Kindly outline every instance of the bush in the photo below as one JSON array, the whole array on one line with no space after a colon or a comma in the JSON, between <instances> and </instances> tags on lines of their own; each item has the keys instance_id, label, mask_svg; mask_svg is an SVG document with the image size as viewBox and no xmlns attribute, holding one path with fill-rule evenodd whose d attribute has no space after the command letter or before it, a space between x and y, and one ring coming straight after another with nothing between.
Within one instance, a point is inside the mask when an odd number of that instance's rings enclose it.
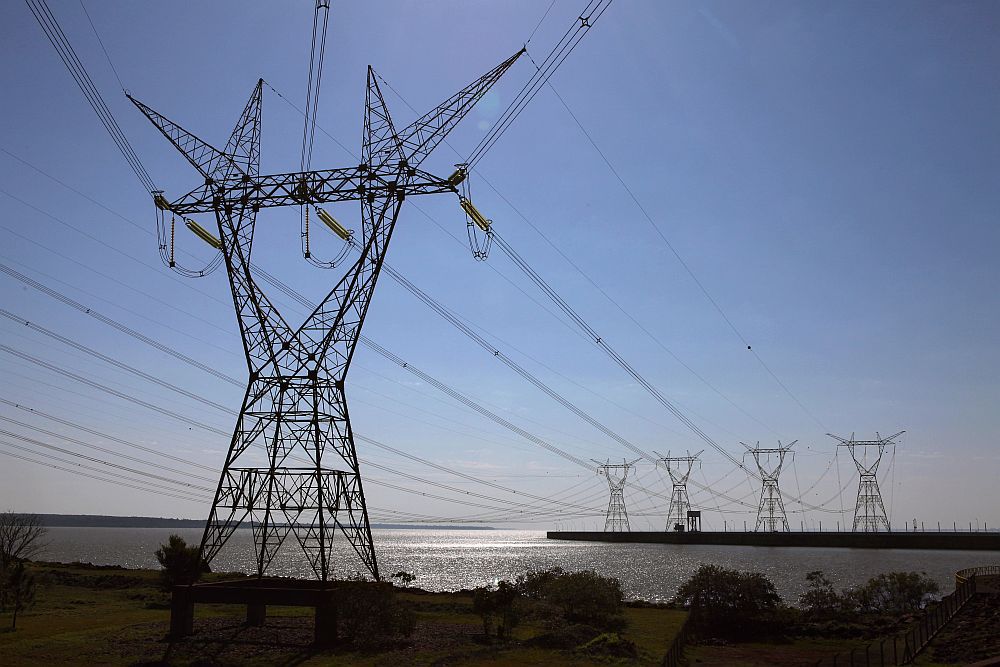
<instances>
[{"instance_id":1,"label":"bush","mask_svg":"<svg viewBox=\"0 0 1000 667\"><path fill-rule=\"evenodd\" d=\"M603 633L578 648L579 651L594 656L603 656L633 661L638 659L638 649L634 642L623 638L615 633Z\"/></svg>"},{"instance_id":2,"label":"bush","mask_svg":"<svg viewBox=\"0 0 1000 667\"><path fill-rule=\"evenodd\" d=\"M781 600L772 582L761 573L730 570L713 565L702 565L689 580L679 587L676 597L677 601L689 608L694 629L701 633L711 632L716 635L744 639L781 629L779 624L775 623Z\"/></svg>"},{"instance_id":3,"label":"bush","mask_svg":"<svg viewBox=\"0 0 1000 667\"><path fill-rule=\"evenodd\" d=\"M519 589L508 581L500 581L495 590L491 587L479 587L473 590L473 612L482 618L484 635L489 636L495 627L497 639L509 638L512 630L520 622L520 614L516 604L521 596Z\"/></svg>"},{"instance_id":4,"label":"bush","mask_svg":"<svg viewBox=\"0 0 1000 667\"><path fill-rule=\"evenodd\" d=\"M398 580L403 588L407 587L417 579L416 575L409 573L405 571L400 571L391 575L390 574L390 578Z\"/></svg>"},{"instance_id":5,"label":"bush","mask_svg":"<svg viewBox=\"0 0 1000 667\"><path fill-rule=\"evenodd\" d=\"M410 636L415 628L415 613L397 599L395 590L391 583L369 581L358 578L337 583L337 608L340 634L347 640L363 639L367 641Z\"/></svg>"},{"instance_id":6,"label":"bush","mask_svg":"<svg viewBox=\"0 0 1000 667\"><path fill-rule=\"evenodd\" d=\"M885 574L881 574L871 579L867 583L848 590L846 594L850 605L860 613L877 614L901 614L918 612L935 599L940 590L939 585L924 573L912 572L892 572Z\"/></svg>"},{"instance_id":7,"label":"bush","mask_svg":"<svg viewBox=\"0 0 1000 667\"><path fill-rule=\"evenodd\" d=\"M812 620L823 620L835 618L843 612L847 603L845 597L837 593L831 582L822 571L811 571L806 576L809 589L799 597L799 602L808 617Z\"/></svg>"},{"instance_id":8,"label":"bush","mask_svg":"<svg viewBox=\"0 0 1000 667\"><path fill-rule=\"evenodd\" d=\"M547 649L573 649L585 644L603 633L590 626L579 624L562 625L562 626L528 640L526 644L530 646L536 646Z\"/></svg>"},{"instance_id":9,"label":"bush","mask_svg":"<svg viewBox=\"0 0 1000 667\"><path fill-rule=\"evenodd\" d=\"M626 622L621 610L624 596L618 579L602 576L591 570L567 573L558 567L550 570L530 572L518 578L517 587L526 598L537 604L557 606L566 622L593 626L605 630L623 630Z\"/></svg>"},{"instance_id":10,"label":"bush","mask_svg":"<svg viewBox=\"0 0 1000 667\"><path fill-rule=\"evenodd\" d=\"M161 573L161 585L166 591L170 591L174 585L185 585L194 583L205 573L210 572L209 565L200 557L199 548L195 547L188 547L185 540L177 535L170 535L166 544L162 545L154 554L163 569Z\"/></svg>"}]
</instances>

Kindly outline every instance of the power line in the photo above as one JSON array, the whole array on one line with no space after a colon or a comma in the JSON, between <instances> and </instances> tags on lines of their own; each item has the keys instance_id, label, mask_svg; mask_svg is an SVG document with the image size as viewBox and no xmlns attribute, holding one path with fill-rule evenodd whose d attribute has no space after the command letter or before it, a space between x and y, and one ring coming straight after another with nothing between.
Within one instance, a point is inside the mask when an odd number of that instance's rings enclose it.
<instances>
[{"instance_id":1,"label":"power line","mask_svg":"<svg viewBox=\"0 0 1000 667\"><path fill-rule=\"evenodd\" d=\"M820 427L825 429L822 423L800 400L770 368L752 347L746 338L707 289L636 196L634 192L570 107L547 78L545 82L616 179L621 185L643 216L707 299L737 337L753 355L764 369L793 401ZM540 72L540 68L528 52L528 57Z\"/></svg>"},{"instance_id":2,"label":"power line","mask_svg":"<svg viewBox=\"0 0 1000 667\"><path fill-rule=\"evenodd\" d=\"M579 16L556 44L542 63L542 67L533 74L516 95L489 132L472 151L465 161L470 170L500 138L523 111L546 82L572 52L594 24L611 4L611 0L590 0Z\"/></svg>"},{"instance_id":3,"label":"power line","mask_svg":"<svg viewBox=\"0 0 1000 667\"><path fill-rule=\"evenodd\" d=\"M120 486L139 490L145 493L152 493L186 501L204 503L206 498L176 494L146 486L108 479L104 477L90 474L77 470L46 462L39 461L22 455L0 449L0 454L37 464L49 469L54 469ZM93 468L84 464L65 461L63 462L87 470L96 470L103 475L112 476L112 473ZM24 451L31 451L26 449L0 441L0 445L11 447ZM130 477L114 475L126 480ZM51 459L60 460L56 457L46 456ZM45 453L36 453L36 455L45 456Z\"/></svg>"},{"instance_id":4,"label":"power line","mask_svg":"<svg viewBox=\"0 0 1000 667\"><path fill-rule=\"evenodd\" d=\"M152 192L157 189L152 179L130 144L72 46L47 4L46 0L26 0L28 7L74 80L146 191Z\"/></svg>"},{"instance_id":5,"label":"power line","mask_svg":"<svg viewBox=\"0 0 1000 667\"><path fill-rule=\"evenodd\" d=\"M134 443L56 416L36 408L31 407L0 397L0 403L26 412L30 414L37 415L71 428L86 432L92 435L145 452L207 471L216 472L215 468L200 464L159 450Z\"/></svg>"}]
</instances>

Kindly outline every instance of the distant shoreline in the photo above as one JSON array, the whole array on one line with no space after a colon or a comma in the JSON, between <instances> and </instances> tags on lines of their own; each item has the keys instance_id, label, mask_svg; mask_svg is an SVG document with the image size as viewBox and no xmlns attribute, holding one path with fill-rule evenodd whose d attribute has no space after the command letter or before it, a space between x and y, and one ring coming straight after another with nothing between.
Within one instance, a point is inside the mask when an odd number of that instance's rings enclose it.
<instances>
[{"instance_id":1,"label":"distant shoreline","mask_svg":"<svg viewBox=\"0 0 1000 667\"><path fill-rule=\"evenodd\" d=\"M133 516L52 514L35 514L46 527L121 528L203 528L206 521L199 519L191 519ZM443 525L384 524L372 524L372 529L394 529L479 530L496 530L489 526Z\"/></svg>"}]
</instances>

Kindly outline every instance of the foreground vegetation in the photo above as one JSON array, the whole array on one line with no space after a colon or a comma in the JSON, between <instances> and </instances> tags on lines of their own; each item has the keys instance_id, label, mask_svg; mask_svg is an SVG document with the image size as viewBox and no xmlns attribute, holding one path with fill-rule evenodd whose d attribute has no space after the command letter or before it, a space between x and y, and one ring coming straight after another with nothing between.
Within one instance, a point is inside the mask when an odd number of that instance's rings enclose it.
<instances>
[{"instance_id":1,"label":"foreground vegetation","mask_svg":"<svg viewBox=\"0 0 1000 667\"><path fill-rule=\"evenodd\" d=\"M473 592L429 593L414 588L396 589L398 604L412 612L414 627L411 635L349 642L331 650L315 651L310 646L313 628L312 609L268 608L267 624L261 628L245 627L245 609L236 606L198 605L194 636L172 643L166 639L169 619L168 596L162 589L160 572L78 564L28 563L38 583L37 604L21 614L16 632L0 632L0 654L4 665L41 664L81 664L260 665L291 662L320 665L432 665L519 665L658 664L686 615L684 611L649 605L623 605L614 623L621 623L619 632L605 632L576 623L563 624L551 616L522 608L522 615L505 639L497 638L494 625L489 636L483 636L484 618L473 610ZM206 581L230 578L234 575L205 574ZM5 625L6 615L0 617L0 626Z\"/></svg>"}]
</instances>

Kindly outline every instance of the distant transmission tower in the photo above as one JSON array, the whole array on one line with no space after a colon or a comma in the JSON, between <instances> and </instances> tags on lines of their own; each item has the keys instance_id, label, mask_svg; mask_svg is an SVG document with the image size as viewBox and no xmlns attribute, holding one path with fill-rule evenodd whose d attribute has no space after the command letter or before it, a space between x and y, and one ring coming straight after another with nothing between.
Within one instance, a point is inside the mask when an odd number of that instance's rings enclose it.
<instances>
[{"instance_id":1,"label":"distant transmission tower","mask_svg":"<svg viewBox=\"0 0 1000 667\"><path fill-rule=\"evenodd\" d=\"M639 459L630 462L623 460L623 464L611 464L610 461L604 463L594 460L598 465L597 474L606 476L610 489L610 498L606 517L605 532L630 532L629 522L623 494L625 483L629 470Z\"/></svg>"},{"instance_id":2,"label":"distant transmission tower","mask_svg":"<svg viewBox=\"0 0 1000 667\"><path fill-rule=\"evenodd\" d=\"M697 461L703 450L695 454L681 457L671 457L669 450L666 458L658 454L659 458L656 464L665 466L672 483L672 493L665 527L666 531L680 531L685 529L690 508L690 503L687 488L687 482L693 466Z\"/></svg>"},{"instance_id":3,"label":"distant transmission tower","mask_svg":"<svg viewBox=\"0 0 1000 667\"><path fill-rule=\"evenodd\" d=\"M771 532L786 531L790 530L778 483L778 479L787 453L796 444L797 440L783 447L779 440L777 448L760 448L759 443L753 448L743 444L754 456L762 482L762 490L757 515L755 531L765 530Z\"/></svg>"},{"instance_id":4,"label":"distant transmission tower","mask_svg":"<svg viewBox=\"0 0 1000 667\"><path fill-rule=\"evenodd\" d=\"M248 366L249 382L201 543L201 557L211 562L240 525L248 524L253 534L255 570L261 578L289 534L306 557L317 579L328 581L333 567L335 534L341 532L376 580L379 574L345 391L345 381L400 210L406 198L435 193L457 193L458 179L441 178L419 168L423 162L524 51L519 52L407 126L397 130L389 114L374 71L368 68L360 163L336 169L259 175L262 81L258 82L235 128L221 151L137 100L129 98L198 172L202 180L193 190L171 203L159 192L153 192L158 217L179 216L188 228L220 251L224 258ZM257 213L268 207L306 207L347 200L359 203L361 231L358 239L321 208L316 215L340 237L361 251L313 312L299 325L290 324L258 285L251 259ZM207 215L218 237L187 216Z\"/></svg>"},{"instance_id":5,"label":"distant transmission tower","mask_svg":"<svg viewBox=\"0 0 1000 667\"><path fill-rule=\"evenodd\" d=\"M877 433L874 440L859 441L854 438L854 433L849 440L832 434L826 434L840 442L840 447L846 447L852 456L860 475L853 527L853 531L870 532L877 532L881 525L887 532L891 529L882 499L876 476L882 457L887 446L895 445L894 439L906 431L902 431L884 438Z\"/></svg>"}]
</instances>

